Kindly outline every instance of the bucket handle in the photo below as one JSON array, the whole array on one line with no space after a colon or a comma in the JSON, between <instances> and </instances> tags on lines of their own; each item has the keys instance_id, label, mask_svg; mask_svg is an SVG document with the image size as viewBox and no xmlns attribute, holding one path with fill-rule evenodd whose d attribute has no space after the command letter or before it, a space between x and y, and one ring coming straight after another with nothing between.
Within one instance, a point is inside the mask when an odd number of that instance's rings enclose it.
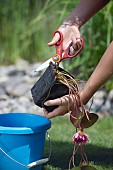
<instances>
[{"instance_id":1,"label":"bucket handle","mask_svg":"<svg viewBox=\"0 0 113 170\"><path fill-rule=\"evenodd\" d=\"M52 146L50 136L48 132L47 131L47 135L49 142L50 148L49 157L47 158L43 158L45 159L38 160L27 165L27 168L31 168L39 165L44 164L48 162L51 156L52 148Z\"/></svg>"},{"instance_id":2,"label":"bucket handle","mask_svg":"<svg viewBox=\"0 0 113 170\"><path fill-rule=\"evenodd\" d=\"M6 153L1 147L0 149L9 159L10 159L16 163L27 168L31 168L37 166L48 162L51 156L52 148L52 146L50 136L48 132L47 131L47 135L49 142L50 148L49 157L47 158L41 159L33 162L27 165L27 166L17 161Z\"/></svg>"}]
</instances>

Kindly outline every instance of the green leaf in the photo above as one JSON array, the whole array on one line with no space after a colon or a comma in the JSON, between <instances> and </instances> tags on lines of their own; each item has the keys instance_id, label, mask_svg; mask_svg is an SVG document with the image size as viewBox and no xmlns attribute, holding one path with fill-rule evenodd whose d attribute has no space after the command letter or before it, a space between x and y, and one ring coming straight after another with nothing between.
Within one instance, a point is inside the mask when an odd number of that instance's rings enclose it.
<instances>
[{"instance_id":1,"label":"green leaf","mask_svg":"<svg viewBox=\"0 0 113 170\"><path fill-rule=\"evenodd\" d=\"M96 168L92 166L84 166L80 167L73 167L72 170L96 170Z\"/></svg>"},{"instance_id":2,"label":"green leaf","mask_svg":"<svg viewBox=\"0 0 113 170\"><path fill-rule=\"evenodd\" d=\"M82 165L81 170L96 170L96 168L92 166L83 166Z\"/></svg>"},{"instance_id":3,"label":"green leaf","mask_svg":"<svg viewBox=\"0 0 113 170\"><path fill-rule=\"evenodd\" d=\"M81 170L81 168L79 167L74 167L70 170Z\"/></svg>"}]
</instances>

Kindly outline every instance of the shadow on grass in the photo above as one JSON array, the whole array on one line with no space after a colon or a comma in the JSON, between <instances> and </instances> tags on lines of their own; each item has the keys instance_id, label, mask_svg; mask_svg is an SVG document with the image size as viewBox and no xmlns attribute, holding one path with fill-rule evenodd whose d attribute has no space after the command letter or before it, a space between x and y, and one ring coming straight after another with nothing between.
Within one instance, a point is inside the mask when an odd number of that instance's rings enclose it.
<instances>
[{"instance_id":1,"label":"shadow on grass","mask_svg":"<svg viewBox=\"0 0 113 170\"><path fill-rule=\"evenodd\" d=\"M52 153L50 161L49 160L49 165L54 166L52 167L57 167L63 170L69 169L68 168L68 166L71 155L72 157L73 148L73 144L65 142L52 142ZM90 161L94 162L94 164L98 165L102 165L106 167L106 166L110 165L109 166L113 167L113 149L111 148L107 148L95 146L96 145L87 144L86 147L86 153L89 161L92 162ZM79 151L78 153L75 160L76 160L76 165L78 165L80 161L80 156ZM49 151L48 147L45 151L46 156Z\"/></svg>"}]
</instances>

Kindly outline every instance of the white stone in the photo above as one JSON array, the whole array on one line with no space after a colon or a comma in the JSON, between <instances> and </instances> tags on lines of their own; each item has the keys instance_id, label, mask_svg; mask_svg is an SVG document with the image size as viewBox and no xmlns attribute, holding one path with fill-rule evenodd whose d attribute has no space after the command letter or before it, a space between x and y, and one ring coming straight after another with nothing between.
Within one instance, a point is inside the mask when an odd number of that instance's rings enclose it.
<instances>
[{"instance_id":1,"label":"white stone","mask_svg":"<svg viewBox=\"0 0 113 170\"><path fill-rule=\"evenodd\" d=\"M113 101L113 91L112 89L109 93L108 98Z\"/></svg>"},{"instance_id":2,"label":"white stone","mask_svg":"<svg viewBox=\"0 0 113 170\"><path fill-rule=\"evenodd\" d=\"M101 90L99 91L97 91L94 95L94 99L99 98L97 99L102 99L106 97L107 93L105 91Z\"/></svg>"},{"instance_id":3,"label":"white stone","mask_svg":"<svg viewBox=\"0 0 113 170\"><path fill-rule=\"evenodd\" d=\"M110 100L106 100L105 106L106 110L110 111L111 107L111 103Z\"/></svg>"}]
</instances>

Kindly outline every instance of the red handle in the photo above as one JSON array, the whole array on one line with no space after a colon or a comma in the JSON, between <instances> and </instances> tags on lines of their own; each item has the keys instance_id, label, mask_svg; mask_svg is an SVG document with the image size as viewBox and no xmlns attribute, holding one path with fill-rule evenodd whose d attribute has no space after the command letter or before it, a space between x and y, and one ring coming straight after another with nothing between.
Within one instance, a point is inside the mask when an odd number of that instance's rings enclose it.
<instances>
[{"instance_id":1,"label":"red handle","mask_svg":"<svg viewBox=\"0 0 113 170\"><path fill-rule=\"evenodd\" d=\"M56 54L54 54L52 58L55 63L59 63L61 61L62 57L63 43L63 34L58 30L56 30L53 35L53 38L57 32L60 36L60 37L59 41L55 44L56 50Z\"/></svg>"},{"instance_id":2,"label":"red handle","mask_svg":"<svg viewBox=\"0 0 113 170\"><path fill-rule=\"evenodd\" d=\"M80 38L81 44L80 48L72 55L70 55L70 48L72 45L72 41L69 46L64 52L64 54L61 59L62 60L66 58L73 58L79 54L83 48L84 44L84 42L83 38ZM77 37L77 39L78 39L78 38Z\"/></svg>"},{"instance_id":3,"label":"red handle","mask_svg":"<svg viewBox=\"0 0 113 170\"><path fill-rule=\"evenodd\" d=\"M57 32L60 36L60 37L59 41L54 45L59 46L63 41L63 35L61 31L57 30L56 30L53 35L53 38Z\"/></svg>"},{"instance_id":4,"label":"red handle","mask_svg":"<svg viewBox=\"0 0 113 170\"><path fill-rule=\"evenodd\" d=\"M53 38L57 32L60 36L60 37L59 41L55 44L56 48L56 54L54 54L52 58L54 62L58 63L59 62L66 58L72 58L76 56L80 53L83 48L84 44L84 40L81 38L79 38L81 42L81 45L79 49L72 55L70 55L70 48L72 45L72 41L70 44L66 50L65 50L63 55L62 56L63 48L63 35L61 31L57 30L56 30L53 35Z\"/></svg>"}]
</instances>

